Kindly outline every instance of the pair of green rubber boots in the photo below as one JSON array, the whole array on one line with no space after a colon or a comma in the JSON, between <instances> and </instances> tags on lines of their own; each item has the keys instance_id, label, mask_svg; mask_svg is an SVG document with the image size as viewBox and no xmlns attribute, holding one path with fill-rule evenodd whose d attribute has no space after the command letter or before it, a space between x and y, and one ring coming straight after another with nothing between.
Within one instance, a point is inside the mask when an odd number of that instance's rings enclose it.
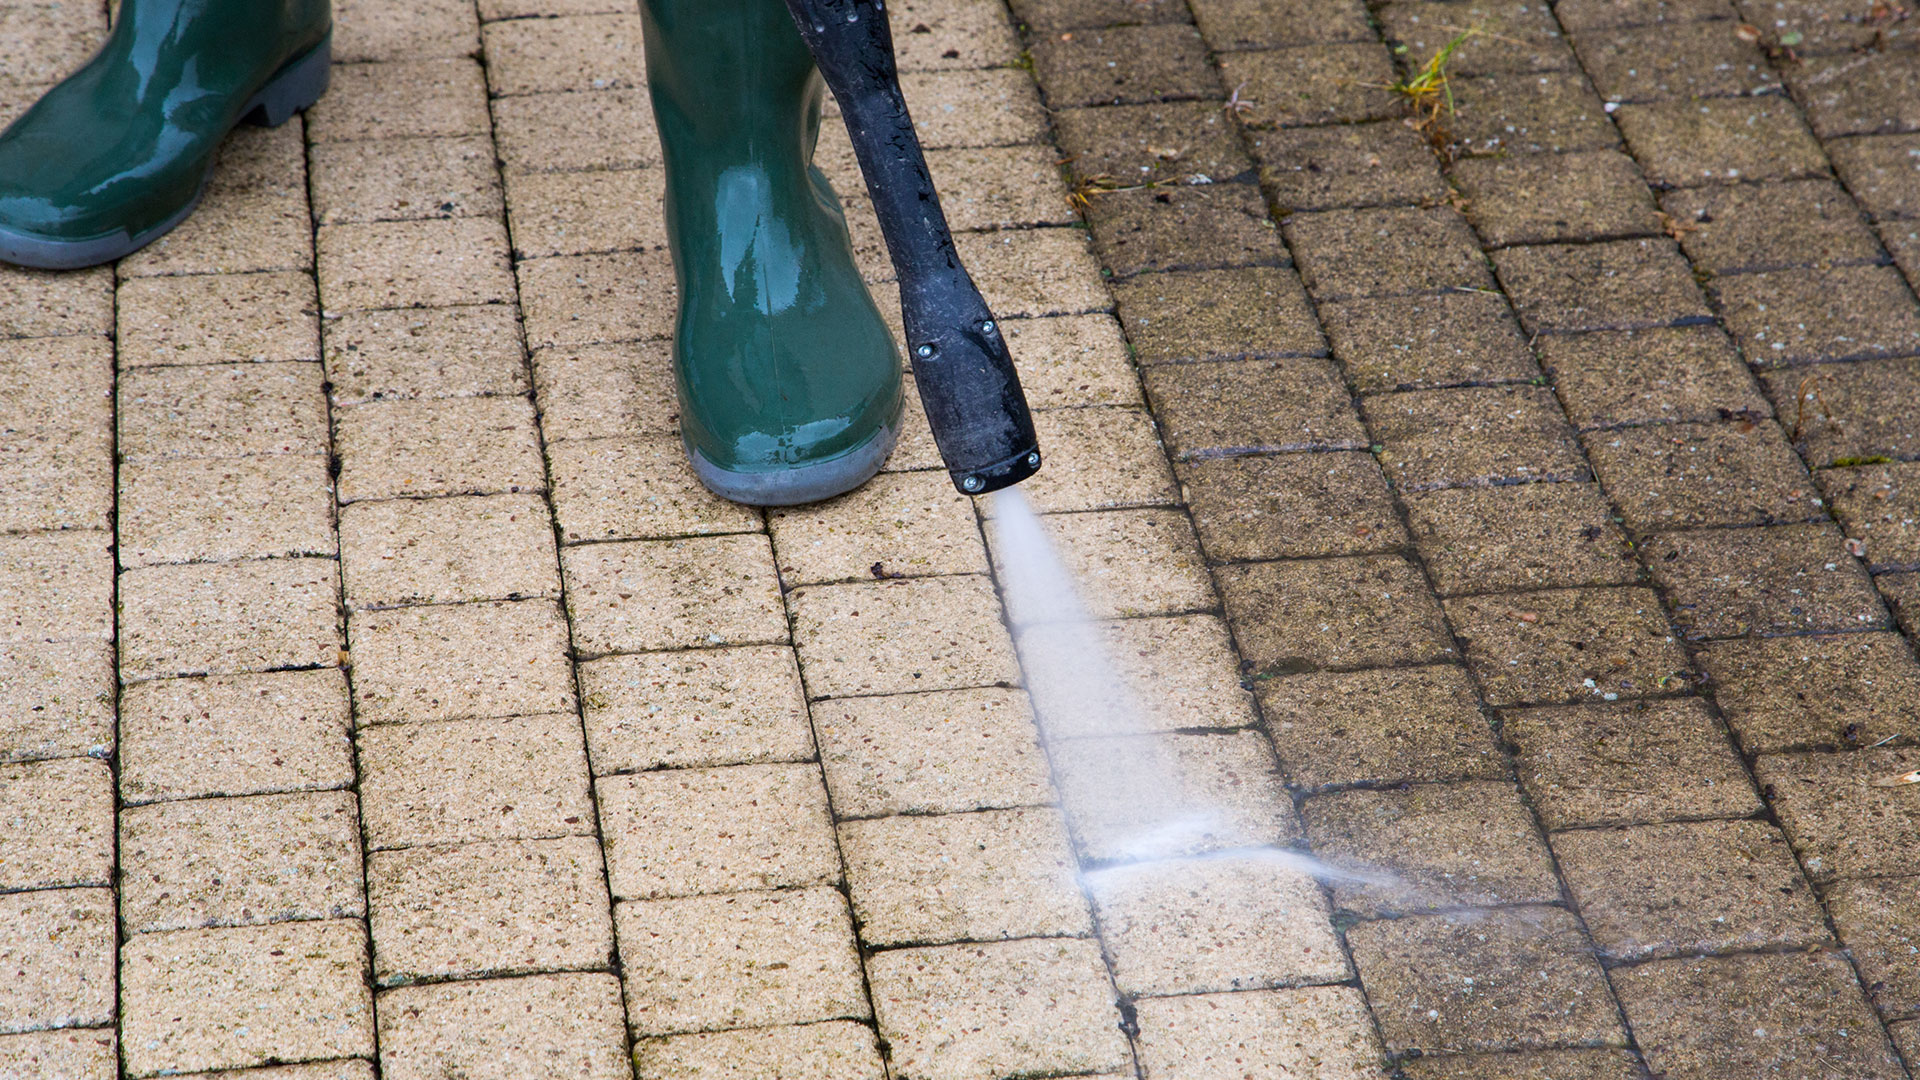
<instances>
[{"instance_id":1,"label":"pair of green rubber boots","mask_svg":"<svg viewBox=\"0 0 1920 1080\"><path fill-rule=\"evenodd\" d=\"M856 488L881 467L895 442L902 412L902 369L889 331L855 264L839 199L811 161L820 123L822 81L781 0L645 0L648 75L666 166L666 216L681 300L674 347L683 439L700 480L723 497L756 505L789 505L822 499ZM118 18L103 49L0 134L0 261L54 270L89 266L125 256L176 226L196 205L222 138L240 122L278 125L319 99L328 84L331 15L328 0L121 0Z\"/></svg>"}]
</instances>

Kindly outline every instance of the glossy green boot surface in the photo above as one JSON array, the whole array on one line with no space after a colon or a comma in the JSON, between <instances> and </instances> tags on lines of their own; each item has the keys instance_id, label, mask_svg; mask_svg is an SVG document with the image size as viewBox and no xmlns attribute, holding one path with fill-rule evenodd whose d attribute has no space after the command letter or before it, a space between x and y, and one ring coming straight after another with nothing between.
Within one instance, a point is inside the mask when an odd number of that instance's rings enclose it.
<instances>
[{"instance_id":1,"label":"glossy green boot surface","mask_svg":"<svg viewBox=\"0 0 1920 1080\"><path fill-rule=\"evenodd\" d=\"M822 81L781 0L646 0L644 11L649 85L665 158L667 226L681 299L674 347L683 439L702 483L728 499L758 505L787 505L824 499L855 488L880 469L897 436L902 407L901 365L890 332L857 270L838 197L811 161L820 123Z\"/></svg>"},{"instance_id":2,"label":"glossy green boot surface","mask_svg":"<svg viewBox=\"0 0 1920 1080\"><path fill-rule=\"evenodd\" d=\"M117 20L101 50L71 76L51 89L0 135L0 261L47 269L70 269L118 259L162 235L192 212L224 136L242 120L277 125L317 100L326 87L329 65L329 0L122 0Z\"/></svg>"}]
</instances>

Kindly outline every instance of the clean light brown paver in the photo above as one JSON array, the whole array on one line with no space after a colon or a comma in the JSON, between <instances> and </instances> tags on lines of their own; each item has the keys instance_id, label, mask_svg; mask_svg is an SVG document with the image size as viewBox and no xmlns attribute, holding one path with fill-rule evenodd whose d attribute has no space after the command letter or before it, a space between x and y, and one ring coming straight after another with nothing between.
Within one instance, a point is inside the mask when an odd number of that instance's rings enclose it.
<instances>
[{"instance_id":1,"label":"clean light brown paver","mask_svg":"<svg viewBox=\"0 0 1920 1080\"><path fill-rule=\"evenodd\" d=\"M106 754L114 744L112 645L103 641L73 641L65 642L23 642L0 645L0 662L19 676L0 683L0 701L5 705L0 714L0 743L8 760Z\"/></svg>"},{"instance_id":2,"label":"clean light brown paver","mask_svg":"<svg viewBox=\"0 0 1920 1080\"><path fill-rule=\"evenodd\" d=\"M111 818L112 779L104 763L86 758L70 758L0 766L0 802L8 807L9 829L0 846L0 880L9 890L110 884L114 842L106 827Z\"/></svg>"},{"instance_id":3,"label":"clean light brown paver","mask_svg":"<svg viewBox=\"0 0 1920 1080\"><path fill-rule=\"evenodd\" d=\"M794 630L802 671L810 696L821 697L931 691L1006 684L1015 678L1014 652L1003 625L984 603L993 586L985 576L954 577L812 587L793 594Z\"/></svg>"},{"instance_id":4,"label":"clean light brown paver","mask_svg":"<svg viewBox=\"0 0 1920 1080\"><path fill-rule=\"evenodd\" d=\"M845 900L829 888L622 903L616 910L617 930L623 952L630 1024L636 1035L664 1034L848 1018L867 1018L868 1008ZM710 947L716 939L727 943L723 950Z\"/></svg>"},{"instance_id":5,"label":"clean light brown paver","mask_svg":"<svg viewBox=\"0 0 1920 1080\"><path fill-rule=\"evenodd\" d=\"M129 678L206 674L226 674L334 665L340 661L337 563L330 559L304 558L164 566L131 570L122 576L123 670Z\"/></svg>"},{"instance_id":6,"label":"clean light brown paver","mask_svg":"<svg viewBox=\"0 0 1920 1080\"><path fill-rule=\"evenodd\" d=\"M1248 1062L1260 1062L1275 1075L1304 1068L1332 1080L1355 1080L1376 1075L1382 1054L1376 1037L1365 1022L1366 1006L1353 989L1330 987L1148 999L1140 1003L1140 1053L1150 1070L1177 1069L1200 1080L1229 1080L1243 1073Z\"/></svg>"},{"instance_id":7,"label":"clean light brown paver","mask_svg":"<svg viewBox=\"0 0 1920 1080\"><path fill-rule=\"evenodd\" d=\"M354 689L359 723L414 722L482 716L522 715L573 707L574 693L562 650L566 632L562 614L551 601L494 602L413 607L355 613L348 622L356 659ZM489 662L469 669L462 661L483 651L492 656Z\"/></svg>"},{"instance_id":8,"label":"clean light brown paver","mask_svg":"<svg viewBox=\"0 0 1920 1080\"><path fill-rule=\"evenodd\" d=\"M333 526L333 500L325 456L317 454L286 454L237 458L186 458L130 463L122 467L120 478L120 558L124 566L310 555L333 556L338 548Z\"/></svg>"},{"instance_id":9,"label":"clean light brown paver","mask_svg":"<svg viewBox=\"0 0 1920 1080\"><path fill-rule=\"evenodd\" d=\"M629 772L664 766L700 766L803 760L813 756L813 738L793 650L780 645L606 657L579 665L588 748L596 774Z\"/></svg>"},{"instance_id":10,"label":"clean light brown paver","mask_svg":"<svg viewBox=\"0 0 1920 1080\"><path fill-rule=\"evenodd\" d=\"M603 967L612 949L612 929L600 855L591 837L565 837L548 840L519 840L431 846L373 853L368 860L368 899L376 981L389 985L422 978Z\"/></svg>"},{"instance_id":11,"label":"clean light brown paver","mask_svg":"<svg viewBox=\"0 0 1920 1080\"><path fill-rule=\"evenodd\" d=\"M314 919L364 917L365 905L357 872L360 855L354 800L347 792L327 792L168 802L130 810L121 816L120 859L127 876L121 892L121 919L131 933Z\"/></svg>"},{"instance_id":12,"label":"clean light brown paver","mask_svg":"<svg viewBox=\"0 0 1920 1080\"><path fill-rule=\"evenodd\" d=\"M823 1023L737 1030L635 1040L634 1061L642 1075L695 1078L732 1076L757 1069L798 1080L882 1080L885 1072L872 1030L850 1021L831 1021Z\"/></svg>"},{"instance_id":13,"label":"clean light brown paver","mask_svg":"<svg viewBox=\"0 0 1920 1080\"><path fill-rule=\"evenodd\" d=\"M381 1062L384 1076L431 1077L453 1070L468 1077L510 1077L545 1071L595 1079L627 1077L618 983L610 975L547 975L522 979L488 980L386 990L378 999L381 1016Z\"/></svg>"},{"instance_id":14,"label":"clean light brown paver","mask_svg":"<svg viewBox=\"0 0 1920 1080\"><path fill-rule=\"evenodd\" d=\"M1091 931L1085 900L1080 894L1076 863L1062 822L1051 808L1031 808L968 814L906 815L849 823L840 830L853 908L866 938L878 944L937 943L1036 936L1083 935Z\"/></svg>"},{"instance_id":15,"label":"clean light brown paver","mask_svg":"<svg viewBox=\"0 0 1920 1080\"><path fill-rule=\"evenodd\" d=\"M426 500L397 500L354 504L341 510L340 527L347 602L355 608L558 596L559 581L551 530L542 501L533 496L504 495Z\"/></svg>"},{"instance_id":16,"label":"clean light brown paver","mask_svg":"<svg viewBox=\"0 0 1920 1080\"><path fill-rule=\"evenodd\" d=\"M1313 879L1280 861L1256 853L1248 857L1168 861L1150 866L1123 866L1091 874L1088 884L1100 930L1112 952L1115 983L1125 993L1142 996L1237 990L1338 981L1347 978L1350 970L1329 929L1325 901Z\"/></svg>"},{"instance_id":17,"label":"clean light brown paver","mask_svg":"<svg viewBox=\"0 0 1920 1080\"><path fill-rule=\"evenodd\" d=\"M817 766L807 763L787 765L745 765L716 769L658 771L602 780L597 787L610 884L616 898L639 899L835 884L840 877L826 795Z\"/></svg>"},{"instance_id":18,"label":"clean light brown paver","mask_svg":"<svg viewBox=\"0 0 1920 1080\"><path fill-rule=\"evenodd\" d=\"M591 809L578 724L569 715L553 715L376 726L362 730L357 738L363 776L362 825L371 849L467 841L591 834Z\"/></svg>"},{"instance_id":19,"label":"clean light brown paver","mask_svg":"<svg viewBox=\"0 0 1920 1080\"><path fill-rule=\"evenodd\" d=\"M849 698L814 705L822 765L837 814L853 818L891 813L945 813L1040 804L1052 801L1045 760L1041 757L1030 702L1016 690L976 689L885 697Z\"/></svg>"},{"instance_id":20,"label":"clean light brown paver","mask_svg":"<svg viewBox=\"0 0 1920 1080\"><path fill-rule=\"evenodd\" d=\"M962 1080L1034 1072L1061 1074L1107 1072L1122 1067L1128 1055L1112 1005L1111 989L1091 941L1069 939L1032 939L1022 941L890 951L869 962L881 1032L893 1046L896 1068L903 1077Z\"/></svg>"},{"instance_id":21,"label":"clean light brown paver","mask_svg":"<svg viewBox=\"0 0 1920 1080\"><path fill-rule=\"evenodd\" d=\"M580 546L567 549L564 556L570 611L582 651L593 653L638 651L702 645L757 644L784 640L788 635L771 569L772 555L762 534Z\"/></svg>"},{"instance_id":22,"label":"clean light brown paver","mask_svg":"<svg viewBox=\"0 0 1920 1080\"><path fill-rule=\"evenodd\" d=\"M14 983L0 999L0 1027L13 1032L113 1023L116 1013L116 914L113 894L105 888L26 891L0 896L0 958L16 972L33 974Z\"/></svg>"},{"instance_id":23,"label":"clean light brown paver","mask_svg":"<svg viewBox=\"0 0 1920 1080\"><path fill-rule=\"evenodd\" d=\"M124 1041L127 1071L143 1076L165 1071L245 1067L271 1062L372 1055L374 1034L372 1001L364 979L366 940L365 924L356 920L286 923L268 926L184 931L140 936L130 942L123 958Z\"/></svg>"}]
</instances>

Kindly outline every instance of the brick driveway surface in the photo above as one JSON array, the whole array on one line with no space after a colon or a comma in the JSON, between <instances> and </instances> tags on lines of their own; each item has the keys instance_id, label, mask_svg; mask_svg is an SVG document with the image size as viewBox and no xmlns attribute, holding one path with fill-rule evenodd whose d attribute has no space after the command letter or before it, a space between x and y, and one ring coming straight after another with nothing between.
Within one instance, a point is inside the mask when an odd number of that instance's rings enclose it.
<instances>
[{"instance_id":1,"label":"brick driveway surface","mask_svg":"<svg viewBox=\"0 0 1920 1080\"><path fill-rule=\"evenodd\" d=\"M1904 1077L1920 1055L1920 785L1874 786L1920 765L1920 19L1883 0L1496 0L894 0L905 81L970 262L1009 329L1052 463L1029 487L1103 623L1188 798L1229 805L1238 835L1401 876L1322 887L1268 862L1192 856L1082 878L1108 847L1092 813L1113 739L1037 727L1018 664L1048 648L1045 628L1011 634L999 603L992 508L954 495L920 426L872 485L829 506L761 514L706 496L681 462L665 348L674 308L635 4L615 0L340 0L333 90L300 122L235 134L203 208L185 227L111 269L0 275L0 1075L79 1078L201 1073L293 1080L568 1077L974 1080L1044 1077L1588 1080ZM105 28L99 3L0 5L0 115L11 116L84 56ZM1388 85L1471 25L1452 66L1456 112L1418 133ZM830 125L822 150L875 285L890 277L843 135Z\"/></svg>"}]
</instances>

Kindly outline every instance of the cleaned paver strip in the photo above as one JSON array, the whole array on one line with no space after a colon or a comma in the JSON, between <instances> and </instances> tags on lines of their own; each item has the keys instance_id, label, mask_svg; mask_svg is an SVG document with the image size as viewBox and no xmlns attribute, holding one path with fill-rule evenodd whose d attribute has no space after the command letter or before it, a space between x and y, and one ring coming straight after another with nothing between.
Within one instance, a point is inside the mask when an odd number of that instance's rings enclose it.
<instances>
[{"instance_id":1,"label":"cleaned paver strip","mask_svg":"<svg viewBox=\"0 0 1920 1080\"><path fill-rule=\"evenodd\" d=\"M1405 885L1320 888L1262 861L1180 860L1080 879L1079 861L1115 851L1114 740L1047 724L1060 703L1026 698L1018 665L1059 651L1045 625L1007 631L991 506L954 497L918 427L872 487L830 505L762 514L707 497L679 462L663 341L675 302L653 211L658 163L632 5L443 0L343 12L333 92L301 122L237 134L197 216L114 271L0 274L1 448L18 464L0 488L0 790L20 828L1 847L5 960L27 974L0 993L0 1071L106 1077L291 1063L300 1077L569 1074L692 1079L736 1059L790 1077L1221 1076L1316 1065L1324 1077L1482 1075L1680 1076L1896 1074L1920 1012L1897 923L1913 918L1911 800L1868 782L1912 769L1914 411L1912 104L1920 58L1900 23L1859 59L1850 21L1807 22L1795 58L1739 39L1725 6L1564 4L1507 16L1456 56L1456 112L1432 155L1382 84L1451 34L1435 4L1329 5L1309 16L1202 1L901 0L901 63L968 259L1021 353L1050 467L1029 487L1142 696L1168 695L1150 743L1223 822L1194 844L1279 842L1402 873ZM28 99L105 28L93 10L31 8ZM820 161L843 195L873 281L889 280L844 140L830 116Z\"/></svg>"}]
</instances>

